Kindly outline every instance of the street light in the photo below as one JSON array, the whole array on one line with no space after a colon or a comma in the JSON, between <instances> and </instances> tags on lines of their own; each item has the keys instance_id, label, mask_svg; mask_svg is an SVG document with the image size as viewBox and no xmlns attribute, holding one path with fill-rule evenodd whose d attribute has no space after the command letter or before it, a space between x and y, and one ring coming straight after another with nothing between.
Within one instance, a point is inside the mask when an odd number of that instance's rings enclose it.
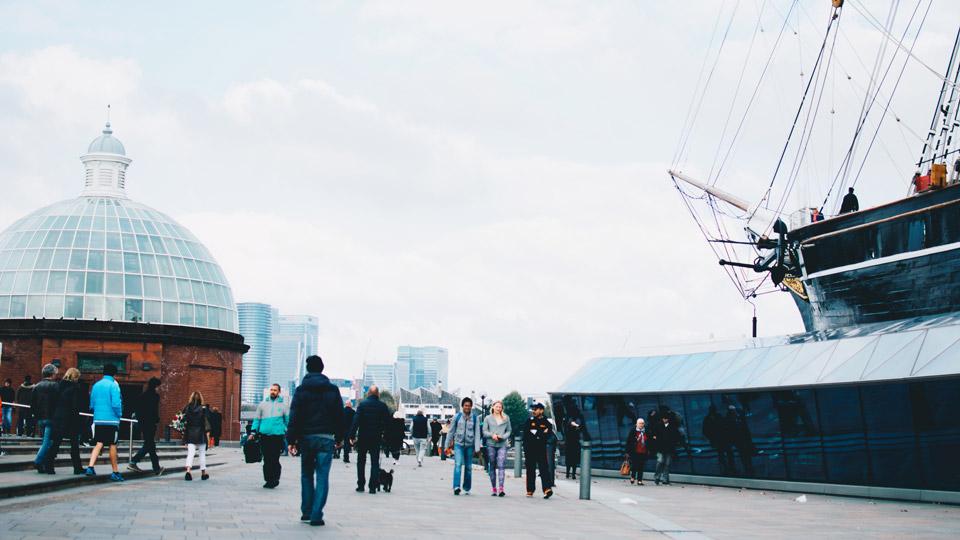
<instances>
[{"instance_id":1,"label":"street light","mask_svg":"<svg viewBox=\"0 0 960 540\"><path fill-rule=\"evenodd\" d=\"M481 420L483 421L485 418L486 413L485 404L485 394L481 394Z\"/></svg>"}]
</instances>

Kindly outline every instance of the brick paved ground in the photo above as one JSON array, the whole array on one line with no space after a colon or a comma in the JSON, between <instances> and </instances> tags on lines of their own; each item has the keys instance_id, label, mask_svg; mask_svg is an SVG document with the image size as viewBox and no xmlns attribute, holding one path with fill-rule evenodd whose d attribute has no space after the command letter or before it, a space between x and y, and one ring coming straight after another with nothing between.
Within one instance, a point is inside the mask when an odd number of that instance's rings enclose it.
<instances>
[{"instance_id":1,"label":"brick paved ground","mask_svg":"<svg viewBox=\"0 0 960 540\"><path fill-rule=\"evenodd\" d=\"M333 490L326 512L327 527L312 528L299 522L299 462L285 457L283 483L274 491L264 490L258 466L241 464L238 450L219 449L233 464L211 469L211 481L186 483L180 476L138 480L119 485L96 486L0 502L0 538L7 540L34 538L195 538L199 537L288 539L312 536L408 538L584 538L588 537L637 538L805 538L829 536L836 538L960 538L960 507L875 501L849 498L810 496L804 505L793 500L798 495L695 486L637 487L615 479L596 479L592 501L580 501L576 484L561 479L556 497L548 501L524 498L522 480L508 478L508 498L491 498L485 477L476 471L474 495L454 497L449 486L452 467L433 458L418 470L409 456L402 457L393 493L372 495L354 493L355 470L337 461L331 475Z\"/></svg>"}]
</instances>

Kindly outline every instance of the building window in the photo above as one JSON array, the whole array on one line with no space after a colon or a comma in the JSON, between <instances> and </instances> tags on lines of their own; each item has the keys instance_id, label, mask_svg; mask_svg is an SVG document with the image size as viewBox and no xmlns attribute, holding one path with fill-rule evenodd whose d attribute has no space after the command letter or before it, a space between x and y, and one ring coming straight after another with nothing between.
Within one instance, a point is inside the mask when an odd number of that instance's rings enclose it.
<instances>
[{"instance_id":1,"label":"building window","mask_svg":"<svg viewBox=\"0 0 960 540\"><path fill-rule=\"evenodd\" d=\"M77 353L78 365L78 369L83 373L102 373L105 365L112 364L117 367L117 372L123 374L127 374L127 354L84 353Z\"/></svg>"}]
</instances>

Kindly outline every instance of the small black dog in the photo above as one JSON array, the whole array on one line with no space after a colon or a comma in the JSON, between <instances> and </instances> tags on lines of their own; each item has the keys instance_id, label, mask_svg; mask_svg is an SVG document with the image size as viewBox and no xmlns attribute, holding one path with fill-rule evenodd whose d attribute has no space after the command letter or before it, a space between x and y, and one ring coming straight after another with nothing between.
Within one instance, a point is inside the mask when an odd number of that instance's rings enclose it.
<instances>
[{"instance_id":1,"label":"small black dog","mask_svg":"<svg viewBox=\"0 0 960 540\"><path fill-rule=\"evenodd\" d=\"M382 490L388 493L391 492L394 478L393 477L394 470L392 469L388 472L382 469L379 474L379 479L380 485Z\"/></svg>"}]
</instances>

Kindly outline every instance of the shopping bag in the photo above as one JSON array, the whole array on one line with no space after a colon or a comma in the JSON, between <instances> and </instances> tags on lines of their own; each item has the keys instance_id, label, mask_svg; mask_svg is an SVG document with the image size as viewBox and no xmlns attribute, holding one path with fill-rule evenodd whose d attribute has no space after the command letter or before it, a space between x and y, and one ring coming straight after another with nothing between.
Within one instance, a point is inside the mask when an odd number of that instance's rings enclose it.
<instances>
[{"instance_id":1,"label":"shopping bag","mask_svg":"<svg viewBox=\"0 0 960 540\"><path fill-rule=\"evenodd\" d=\"M625 459L622 464L620 468L620 474L624 476L629 476L631 471L630 461Z\"/></svg>"},{"instance_id":2,"label":"shopping bag","mask_svg":"<svg viewBox=\"0 0 960 540\"><path fill-rule=\"evenodd\" d=\"M262 459L262 453L260 441L257 437L251 440L247 440L243 447L245 462L248 463L259 463Z\"/></svg>"}]
</instances>

